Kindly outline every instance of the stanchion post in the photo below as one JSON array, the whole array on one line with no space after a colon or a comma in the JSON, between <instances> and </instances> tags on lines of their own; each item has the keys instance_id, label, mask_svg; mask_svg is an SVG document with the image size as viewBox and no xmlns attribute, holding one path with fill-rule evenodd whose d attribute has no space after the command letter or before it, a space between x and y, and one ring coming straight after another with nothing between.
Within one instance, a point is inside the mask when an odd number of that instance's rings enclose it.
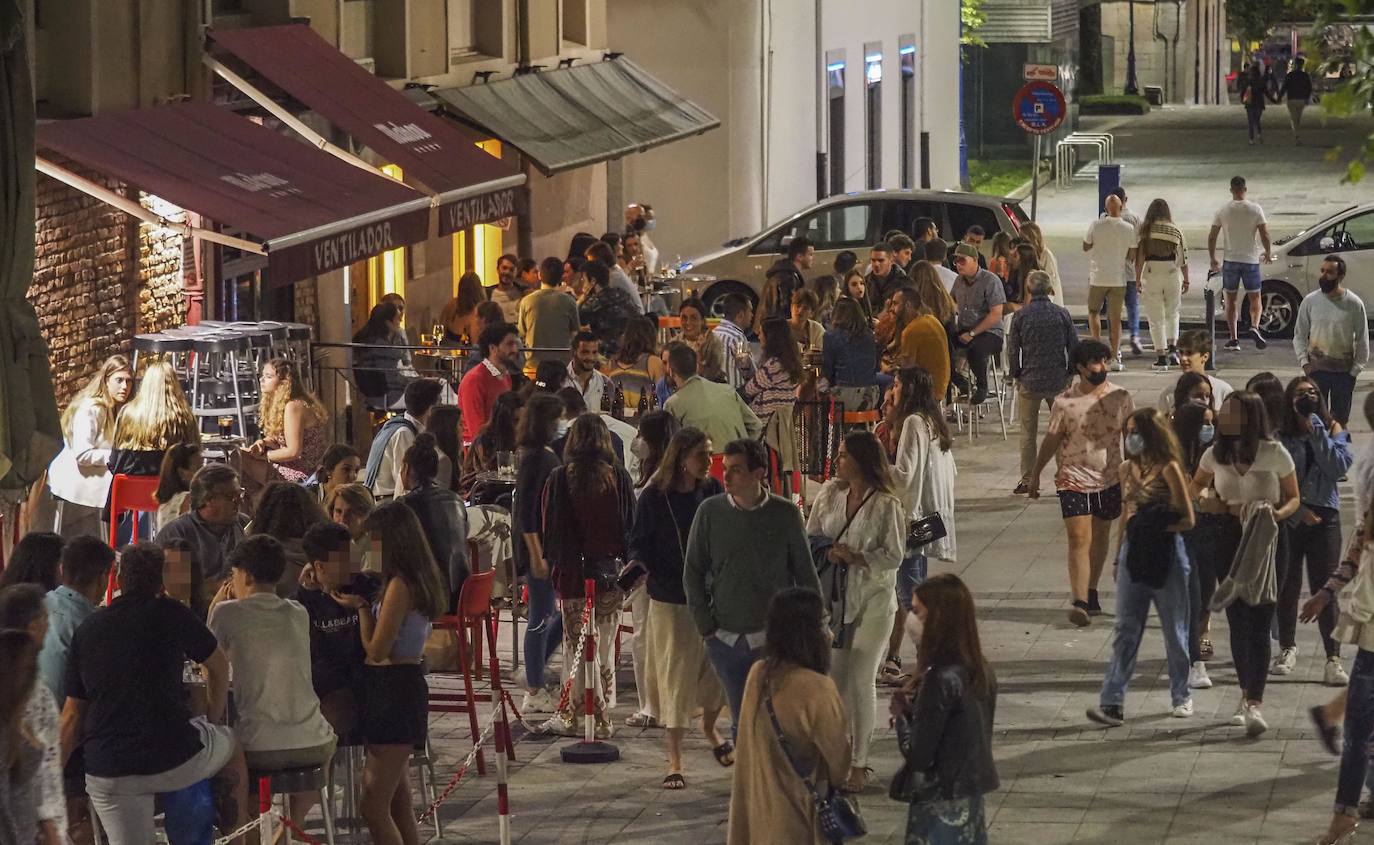
<instances>
[{"instance_id":1,"label":"stanchion post","mask_svg":"<svg viewBox=\"0 0 1374 845\"><path fill-rule=\"evenodd\" d=\"M595 685L600 682L595 663L597 651L595 605L595 580L585 579L586 603L586 622L584 626L584 650L582 672L584 687L584 735L582 740L561 749L561 758L566 763L610 763L620 758L618 748L610 743L597 740L595 736Z\"/></svg>"},{"instance_id":2,"label":"stanchion post","mask_svg":"<svg viewBox=\"0 0 1374 845\"><path fill-rule=\"evenodd\" d=\"M506 695L501 681L499 661L496 650L497 622L488 617L488 645L493 706L497 709L494 716L495 758L497 774L497 795L499 838L500 845L510 845L511 837L509 818L508 759L514 759L508 711L506 707Z\"/></svg>"},{"instance_id":3,"label":"stanchion post","mask_svg":"<svg viewBox=\"0 0 1374 845\"><path fill-rule=\"evenodd\" d=\"M1212 352L1205 365L1205 371L1216 371L1215 361L1217 350L1215 339L1215 291L1208 287L1204 287L1204 304L1206 328L1211 339ZM1207 277L1210 281L1211 274Z\"/></svg>"}]
</instances>

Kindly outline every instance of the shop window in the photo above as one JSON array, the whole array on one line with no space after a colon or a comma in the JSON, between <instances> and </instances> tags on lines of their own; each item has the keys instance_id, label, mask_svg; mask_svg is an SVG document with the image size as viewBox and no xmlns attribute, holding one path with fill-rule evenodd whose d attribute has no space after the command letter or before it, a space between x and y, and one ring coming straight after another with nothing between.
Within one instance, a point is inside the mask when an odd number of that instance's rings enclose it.
<instances>
[{"instance_id":1,"label":"shop window","mask_svg":"<svg viewBox=\"0 0 1374 845\"><path fill-rule=\"evenodd\" d=\"M374 304L387 294L395 293L405 297L405 286L407 275L407 251L405 247L399 247L367 259L367 270L369 287L372 293L372 300ZM386 165L381 168L387 175L400 180L403 176L401 168L396 165Z\"/></svg>"},{"instance_id":2,"label":"shop window","mask_svg":"<svg viewBox=\"0 0 1374 845\"><path fill-rule=\"evenodd\" d=\"M880 44L875 42L865 45L864 67L865 71L865 135L866 143L865 152L866 186L870 191L882 187L882 125L881 94L883 70L883 58Z\"/></svg>"},{"instance_id":3,"label":"shop window","mask_svg":"<svg viewBox=\"0 0 1374 845\"><path fill-rule=\"evenodd\" d=\"M831 194L843 193L845 189L845 63L843 51L827 53L826 62L827 97L828 107L829 177Z\"/></svg>"},{"instance_id":4,"label":"shop window","mask_svg":"<svg viewBox=\"0 0 1374 845\"><path fill-rule=\"evenodd\" d=\"M913 142L913 130L915 121L916 99L916 48L913 35L906 35L899 38L900 94L900 125L898 134L900 147L900 186L905 189L914 188L915 156L915 146Z\"/></svg>"}]
</instances>

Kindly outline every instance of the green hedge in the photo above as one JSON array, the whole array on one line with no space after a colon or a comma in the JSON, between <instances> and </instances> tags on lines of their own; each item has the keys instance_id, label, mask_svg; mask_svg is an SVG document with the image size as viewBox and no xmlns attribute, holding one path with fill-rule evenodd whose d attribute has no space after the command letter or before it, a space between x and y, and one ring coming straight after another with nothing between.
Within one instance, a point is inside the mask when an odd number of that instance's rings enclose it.
<instances>
[{"instance_id":1,"label":"green hedge","mask_svg":"<svg viewBox=\"0 0 1374 845\"><path fill-rule=\"evenodd\" d=\"M1150 110L1150 105L1144 96L1115 95L1088 95L1078 98L1080 114L1085 115L1140 115L1147 114Z\"/></svg>"}]
</instances>

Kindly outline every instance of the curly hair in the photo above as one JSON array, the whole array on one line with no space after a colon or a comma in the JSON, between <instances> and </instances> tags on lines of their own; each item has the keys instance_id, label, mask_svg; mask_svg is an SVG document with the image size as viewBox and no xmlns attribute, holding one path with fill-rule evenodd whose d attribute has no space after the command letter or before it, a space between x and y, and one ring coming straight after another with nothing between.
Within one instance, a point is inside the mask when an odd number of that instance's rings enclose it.
<instances>
[{"instance_id":1,"label":"curly hair","mask_svg":"<svg viewBox=\"0 0 1374 845\"><path fill-rule=\"evenodd\" d=\"M285 435L285 414L287 406L294 401L303 401L317 424L323 423L326 417L325 409L319 400L307 390L294 363L283 357L277 357L268 361L263 368L271 367L279 379L277 387L269 394L262 397L261 419L263 432L268 438L279 439Z\"/></svg>"}]
</instances>

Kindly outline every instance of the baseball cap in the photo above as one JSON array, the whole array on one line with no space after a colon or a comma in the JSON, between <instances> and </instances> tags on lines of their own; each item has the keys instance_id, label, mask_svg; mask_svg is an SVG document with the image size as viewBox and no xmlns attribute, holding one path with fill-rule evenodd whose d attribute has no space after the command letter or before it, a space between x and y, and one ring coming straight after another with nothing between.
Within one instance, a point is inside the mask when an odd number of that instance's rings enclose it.
<instances>
[{"instance_id":1,"label":"baseball cap","mask_svg":"<svg viewBox=\"0 0 1374 845\"><path fill-rule=\"evenodd\" d=\"M955 258L962 257L971 258L975 260L979 257L979 251L974 245L965 243L960 243L955 246L953 254Z\"/></svg>"}]
</instances>

